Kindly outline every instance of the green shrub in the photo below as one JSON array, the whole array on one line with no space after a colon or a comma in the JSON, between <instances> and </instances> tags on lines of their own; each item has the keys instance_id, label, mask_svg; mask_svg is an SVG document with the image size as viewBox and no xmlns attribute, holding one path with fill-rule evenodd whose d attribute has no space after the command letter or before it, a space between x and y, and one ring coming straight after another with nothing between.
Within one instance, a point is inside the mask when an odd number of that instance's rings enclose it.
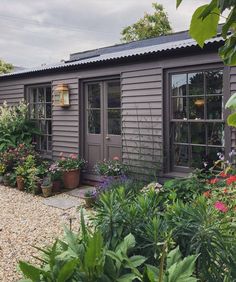
<instances>
[{"instance_id":1,"label":"green shrub","mask_svg":"<svg viewBox=\"0 0 236 282\"><path fill-rule=\"evenodd\" d=\"M186 204L178 202L169 207L165 215L168 225L172 230L173 239L178 246L179 244L181 252L185 256L195 254L199 255L197 262L197 272L202 281L234 281L231 279L236 277L236 249L235 226L231 223L231 219L226 217L219 217L216 209L210 205L208 205L206 200L202 197L200 197L190 204ZM227 278L228 280L223 280Z\"/></svg>"},{"instance_id":2,"label":"green shrub","mask_svg":"<svg viewBox=\"0 0 236 282\"><path fill-rule=\"evenodd\" d=\"M0 108L0 130L1 134L0 139L0 152L4 152L9 148L14 148L21 144L30 144L32 140L33 135L39 134L39 130L36 128L36 124L28 118L28 107L26 103L21 102L16 106L8 106L5 101L4 103Z\"/></svg>"}]
</instances>

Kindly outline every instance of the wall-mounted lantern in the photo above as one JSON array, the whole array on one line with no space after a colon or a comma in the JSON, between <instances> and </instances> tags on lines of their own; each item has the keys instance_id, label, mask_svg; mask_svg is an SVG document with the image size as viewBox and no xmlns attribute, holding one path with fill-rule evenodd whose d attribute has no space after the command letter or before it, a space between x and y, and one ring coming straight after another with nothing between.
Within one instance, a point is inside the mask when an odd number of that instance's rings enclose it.
<instances>
[{"instance_id":1,"label":"wall-mounted lantern","mask_svg":"<svg viewBox=\"0 0 236 282\"><path fill-rule=\"evenodd\" d=\"M67 107L71 106L70 105L69 96L69 88L67 84L59 84L54 88L53 95L54 96L53 103L54 106Z\"/></svg>"}]
</instances>

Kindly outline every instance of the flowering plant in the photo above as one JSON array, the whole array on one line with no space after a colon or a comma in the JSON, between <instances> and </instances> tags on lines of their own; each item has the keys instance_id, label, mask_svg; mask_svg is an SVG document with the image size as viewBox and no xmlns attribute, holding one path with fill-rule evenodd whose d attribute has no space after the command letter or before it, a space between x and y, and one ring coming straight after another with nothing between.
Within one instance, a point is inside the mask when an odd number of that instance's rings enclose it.
<instances>
[{"instance_id":1,"label":"flowering plant","mask_svg":"<svg viewBox=\"0 0 236 282\"><path fill-rule=\"evenodd\" d=\"M5 165L4 164L0 164L0 176L3 175L6 169Z\"/></svg>"},{"instance_id":2,"label":"flowering plant","mask_svg":"<svg viewBox=\"0 0 236 282\"><path fill-rule=\"evenodd\" d=\"M95 166L95 170L99 175L104 176L117 176L124 175L126 172L127 171L125 166L121 161L120 162L118 157L114 157L113 160L104 160L100 162L97 162Z\"/></svg>"},{"instance_id":3,"label":"flowering plant","mask_svg":"<svg viewBox=\"0 0 236 282\"><path fill-rule=\"evenodd\" d=\"M60 166L59 166L58 162L56 162L50 165L52 166L49 167L49 171L51 176L51 180L54 181L62 180L61 179L62 175L62 171Z\"/></svg>"},{"instance_id":4,"label":"flowering plant","mask_svg":"<svg viewBox=\"0 0 236 282\"><path fill-rule=\"evenodd\" d=\"M85 164L85 160L78 155L72 154L69 155L69 157L65 157L64 158L63 153L60 154L60 159L58 161L58 166L61 170L66 171L74 170L83 168Z\"/></svg>"}]
</instances>

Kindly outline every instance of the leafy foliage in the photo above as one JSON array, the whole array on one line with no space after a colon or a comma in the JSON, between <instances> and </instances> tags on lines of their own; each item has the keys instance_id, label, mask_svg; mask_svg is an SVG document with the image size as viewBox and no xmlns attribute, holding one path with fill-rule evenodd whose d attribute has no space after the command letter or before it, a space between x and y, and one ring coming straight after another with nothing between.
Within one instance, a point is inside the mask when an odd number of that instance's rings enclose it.
<instances>
[{"instance_id":1,"label":"leafy foliage","mask_svg":"<svg viewBox=\"0 0 236 282\"><path fill-rule=\"evenodd\" d=\"M0 74L3 74L8 73L13 70L13 65L9 63L7 63L2 60L0 60Z\"/></svg>"},{"instance_id":2,"label":"leafy foliage","mask_svg":"<svg viewBox=\"0 0 236 282\"><path fill-rule=\"evenodd\" d=\"M166 216L169 225L173 231L173 239L180 247L181 252L185 256L193 254L198 254L199 256L197 263L197 272L200 278L206 281L223 281L227 277L228 281L233 281L232 278L235 277L236 258L235 253L236 242L234 234L235 234L235 229L231 223L230 219L226 217L219 217L217 212L212 206L207 204L207 201L203 198L198 198L193 204L185 204L178 202L172 206L169 207ZM219 273L219 265L224 265L225 271Z\"/></svg>"},{"instance_id":3,"label":"leafy foliage","mask_svg":"<svg viewBox=\"0 0 236 282\"><path fill-rule=\"evenodd\" d=\"M10 147L14 148L18 145L23 143L28 144L32 143L32 138L34 134L39 134L39 131L36 126L34 122L30 121L28 117L28 105L20 101L19 105L13 106L8 106L6 102L0 107L0 133L1 131L0 140L0 152L6 151Z\"/></svg>"},{"instance_id":4,"label":"leafy foliage","mask_svg":"<svg viewBox=\"0 0 236 282\"><path fill-rule=\"evenodd\" d=\"M224 45L219 49L219 53L222 59L226 65L236 65L236 51L235 47L236 41L236 5L234 0L211 0L209 4L201 6L194 12L191 23L190 28L190 34L198 43L202 48L205 41L217 35L218 27L219 20L221 15L228 9L229 13L224 24L223 23L221 34L225 40ZM182 0L177 0L176 4L178 8L182 1Z\"/></svg>"},{"instance_id":5,"label":"leafy foliage","mask_svg":"<svg viewBox=\"0 0 236 282\"><path fill-rule=\"evenodd\" d=\"M162 5L155 3L152 4L152 5L154 9L154 13L152 14L145 13L144 17L140 19L135 23L132 25L125 27L122 31L122 41L124 42L128 42L132 41L145 39L163 35L171 33L172 29L169 22L168 17Z\"/></svg>"}]
</instances>

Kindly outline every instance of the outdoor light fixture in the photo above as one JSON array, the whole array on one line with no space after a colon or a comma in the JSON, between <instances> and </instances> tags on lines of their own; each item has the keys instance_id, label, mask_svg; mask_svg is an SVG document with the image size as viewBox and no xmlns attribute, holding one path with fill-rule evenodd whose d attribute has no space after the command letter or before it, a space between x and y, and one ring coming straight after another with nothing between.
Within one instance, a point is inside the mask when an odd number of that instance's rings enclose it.
<instances>
[{"instance_id":1,"label":"outdoor light fixture","mask_svg":"<svg viewBox=\"0 0 236 282\"><path fill-rule=\"evenodd\" d=\"M59 84L54 88L53 95L54 99L53 100L53 105L56 106L64 107L68 107L70 106L69 97L69 88L67 84Z\"/></svg>"},{"instance_id":2,"label":"outdoor light fixture","mask_svg":"<svg viewBox=\"0 0 236 282\"><path fill-rule=\"evenodd\" d=\"M198 99L193 103L197 106L200 107L204 105L205 103L204 99Z\"/></svg>"}]
</instances>

